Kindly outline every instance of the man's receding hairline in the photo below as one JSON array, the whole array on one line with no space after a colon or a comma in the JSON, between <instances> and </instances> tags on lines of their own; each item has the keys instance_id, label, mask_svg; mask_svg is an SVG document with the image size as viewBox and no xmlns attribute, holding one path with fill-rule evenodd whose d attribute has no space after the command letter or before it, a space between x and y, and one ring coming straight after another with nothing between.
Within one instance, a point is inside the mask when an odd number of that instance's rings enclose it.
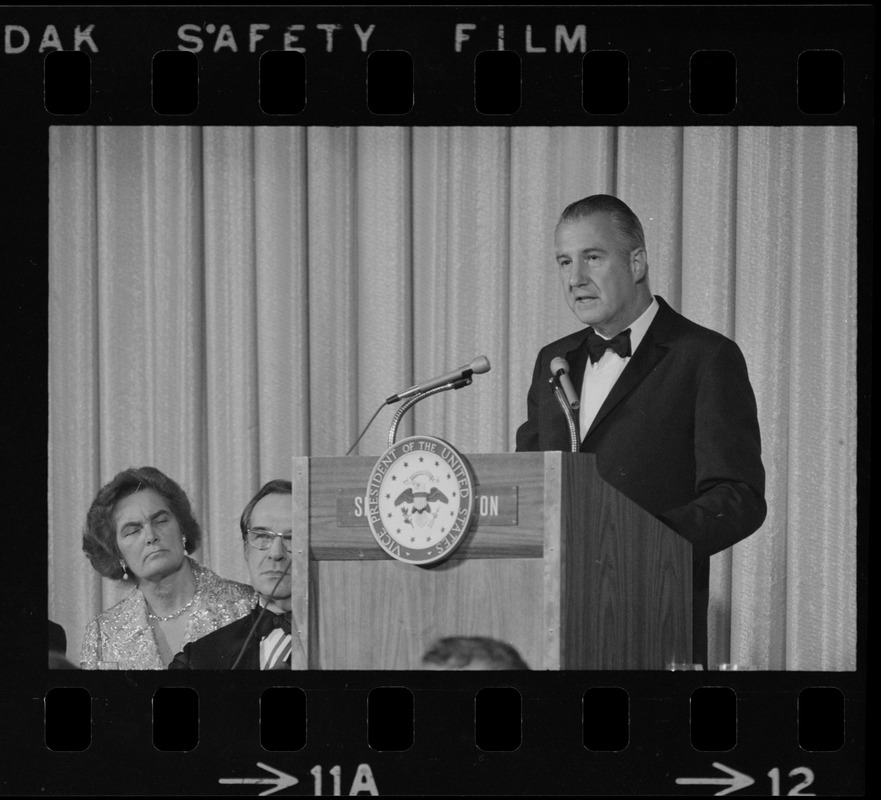
<instances>
[{"instance_id":1,"label":"man's receding hairline","mask_svg":"<svg viewBox=\"0 0 881 800\"><path fill-rule=\"evenodd\" d=\"M561 216L554 230L555 236L561 227L565 225L572 225L595 216L604 216L608 219L612 226L618 243L627 255L638 249L646 250L645 244L638 241L634 242L630 241L631 237L626 229L617 219L614 211L606 209L593 209L584 213L580 213L576 216ZM555 244L554 253L558 252Z\"/></svg>"}]
</instances>

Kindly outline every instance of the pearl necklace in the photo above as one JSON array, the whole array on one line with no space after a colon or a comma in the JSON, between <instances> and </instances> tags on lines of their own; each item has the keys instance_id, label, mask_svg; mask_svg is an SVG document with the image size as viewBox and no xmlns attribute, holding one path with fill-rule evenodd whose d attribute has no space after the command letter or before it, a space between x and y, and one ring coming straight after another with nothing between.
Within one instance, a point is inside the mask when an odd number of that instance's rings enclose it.
<instances>
[{"instance_id":1,"label":"pearl necklace","mask_svg":"<svg viewBox=\"0 0 881 800\"><path fill-rule=\"evenodd\" d=\"M153 611L148 608L147 615L149 619L161 622L169 621L178 617L194 605L196 597L195 592L190 601L179 610L166 616L162 616L156 615Z\"/></svg>"}]
</instances>

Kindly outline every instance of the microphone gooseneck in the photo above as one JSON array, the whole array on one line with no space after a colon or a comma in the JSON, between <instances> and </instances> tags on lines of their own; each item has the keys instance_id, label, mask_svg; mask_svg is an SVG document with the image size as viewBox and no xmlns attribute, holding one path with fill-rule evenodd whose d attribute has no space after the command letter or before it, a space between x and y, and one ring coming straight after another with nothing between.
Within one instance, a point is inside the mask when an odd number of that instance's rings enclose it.
<instances>
[{"instance_id":1,"label":"microphone gooseneck","mask_svg":"<svg viewBox=\"0 0 881 800\"><path fill-rule=\"evenodd\" d=\"M409 402L398 411L393 421L390 433L390 443L394 443L395 432L398 422L403 415L416 402L432 394L450 389L458 389L470 384L472 375L488 372L491 368L490 362L486 356L482 355L473 359L470 363L448 373L415 385L386 399L377 409L348 450L345 455L350 455L363 437L384 406L393 404L409 397Z\"/></svg>"},{"instance_id":2,"label":"microphone gooseneck","mask_svg":"<svg viewBox=\"0 0 881 800\"><path fill-rule=\"evenodd\" d=\"M553 393L565 415L570 434L571 452L579 452L579 440L576 422L572 411L579 408L580 402L569 377L569 365L563 357L556 357L550 362L552 376L550 382Z\"/></svg>"},{"instance_id":3,"label":"microphone gooseneck","mask_svg":"<svg viewBox=\"0 0 881 800\"><path fill-rule=\"evenodd\" d=\"M388 447L390 448L395 444L397 429L401 419L415 404L426 398L444 391L461 389L471 384L473 379L469 377L456 380L441 386L435 387L422 393L408 399L399 407L394 416L389 430L388 439Z\"/></svg>"}]
</instances>

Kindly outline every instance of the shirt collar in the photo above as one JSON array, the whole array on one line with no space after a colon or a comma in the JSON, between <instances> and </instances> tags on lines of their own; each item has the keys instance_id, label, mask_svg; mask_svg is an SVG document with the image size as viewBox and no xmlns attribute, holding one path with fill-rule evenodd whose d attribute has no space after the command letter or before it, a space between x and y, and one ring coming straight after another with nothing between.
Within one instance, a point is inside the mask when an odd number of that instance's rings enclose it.
<instances>
[{"instance_id":1,"label":"shirt collar","mask_svg":"<svg viewBox=\"0 0 881 800\"><path fill-rule=\"evenodd\" d=\"M646 334L659 309L659 304L654 295L650 304L644 312L629 326L630 332L631 355L634 353Z\"/></svg>"},{"instance_id":2,"label":"shirt collar","mask_svg":"<svg viewBox=\"0 0 881 800\"><path fill-rule=\"evenodd\" d=\"M631 353L634 353L646 334L659 309L657 298L653 297L650 305L630 327Z\"/></svg>"}]
</instances>

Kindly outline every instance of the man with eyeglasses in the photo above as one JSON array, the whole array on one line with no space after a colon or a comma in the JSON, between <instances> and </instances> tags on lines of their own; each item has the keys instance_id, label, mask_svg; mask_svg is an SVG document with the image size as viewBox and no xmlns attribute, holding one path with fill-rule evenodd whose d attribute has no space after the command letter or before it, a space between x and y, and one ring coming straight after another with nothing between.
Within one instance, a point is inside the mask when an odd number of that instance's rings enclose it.
<instances>
[{"instance_id":1,"label":"man with eyeglasses","mask_svg":"<svg viewBox=\"0 0 881 800\"><path fill-rule=\"evenodd\" d=\"M169 669L290 669L292 648L297 647L296 626L291 625L291 481L273 480L263 486L244 509L240 522L245 557L252 584L259 596L259 604L251 614L186 645L169 665Z\"/></svg>"}]
</instances>

